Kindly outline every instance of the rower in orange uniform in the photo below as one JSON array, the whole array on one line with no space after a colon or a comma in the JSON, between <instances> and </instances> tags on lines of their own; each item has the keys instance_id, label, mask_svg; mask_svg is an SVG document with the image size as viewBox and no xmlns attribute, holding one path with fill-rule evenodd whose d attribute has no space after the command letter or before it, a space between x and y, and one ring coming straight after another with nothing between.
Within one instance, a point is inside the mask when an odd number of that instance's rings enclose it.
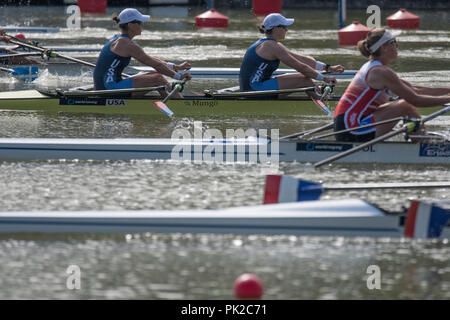
<instances>
[{"instance_id":1,"label":"rower in orange uniform","mask_svg":"<svg viewBox=\"0 0 450 320\"><path fill-rule=\"evenodd\" d=\"M361 54L370 59L360 69L342 96L335 110L334 117L334 131L340 131L398 117L421 118L416 107L430 107L442 105L450 102L450 87L436 87L416 86L400 78L388 65L398 57L398 46L396 38L400 32L392 32L382 27L369 32L366 39L358 42L358 47ZM334 135L338 141L347 141L362 142L371 140L392 130L396 123L393 122ZM396 101L389 101L391 91L402 98Z\"/></svg>"}]
</instances>

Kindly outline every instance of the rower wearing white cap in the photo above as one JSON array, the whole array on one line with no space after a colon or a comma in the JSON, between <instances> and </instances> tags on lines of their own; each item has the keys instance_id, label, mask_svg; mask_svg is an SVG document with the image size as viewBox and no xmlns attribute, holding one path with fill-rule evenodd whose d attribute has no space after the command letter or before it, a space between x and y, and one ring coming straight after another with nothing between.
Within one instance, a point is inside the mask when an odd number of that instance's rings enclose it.
<instances>
[{"instance_id":1,"label":"rower wearing white cap","mask_svg":"<svg viewBox=\"0 0 450 320\"><path fill-rule=\"evenodd\" d=\"M400 78L388 65L398 57L398 46L396 38L401 32L392 32L383 28L378 28L369 32L366 39L359 41L358 46L361 54L370 59L360 69L342 96L335 110L334 117L334 131L346 130L397 117L420 118L420 115L416 107L431 107L440 105L450 102L450 97L446 94L450 93L450 87L435 87L415 86ZM344 133L337 134L336 139L340 141L349 141L362 142L371 140L388 132L395 126L397 122L392 122L381 125L373 126ZM395 101L389 101L390 90L402 99Z\"/></svg>"},{"instance_id":2,"label":"rower wearing white cap","mask_svg":"<svg viewBox=\"0 0 450 320\"><path fill-rule=\"evenodd\" d=\"M96 90L105 90L163 86L169 85L163 74L178 80L186 79L191 79L190 75L186 70L191 68L189 62L184 62L178 65L170 62L166 62L156 57L147 55L142 48L132 41L134 37L141 34L142 30L142 23L150 20L150 16L141 14L138 10L131 8L126 8L118 16L113 18L119 25L122 34L115 36L106 43L99 56L94 72L94 84ZM153 67L157 72L142 73L123 80L121 74L125 67L129 64L131 57L146 65ZM168 95L164 89L159 91L162 96ZM173 97L182 97L180 93L175 93ZM139 95L135 93L132 95Z\"/></svg>"},{"instance_id":3,"label":"rower wearing white cap","mask_svg":"<svg viewBox=\"0 0 450 320\"><path fill-rule=\"evenodd\" d=\"M294 19L288 19L277 13L273 13L266 16L262 24L258 27L261 33L265 34L266 38L260 39L248 48L241 65L240 74L240 91L249 91L272 90L295 88L308 87L314 86L312 79L332 83L336 81L334 77L326 76L321 75L321 71L327 71L339 73L345 71L341 65L332 66L308 57L297 54L288 49L278 41L285 39L288 27L294 23ZM280 61L299 72L294 74L288 74L272 77L273 72L279 67Z\"/></svg>"}]
</instances>

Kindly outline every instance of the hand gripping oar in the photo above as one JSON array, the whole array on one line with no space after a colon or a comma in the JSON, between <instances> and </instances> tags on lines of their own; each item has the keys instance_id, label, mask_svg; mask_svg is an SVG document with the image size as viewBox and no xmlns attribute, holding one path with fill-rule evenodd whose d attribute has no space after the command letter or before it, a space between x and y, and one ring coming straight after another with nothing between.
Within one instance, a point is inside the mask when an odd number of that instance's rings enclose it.
<instances>
[{"instance_id":1,"label":"hand gripping oar","mask_svg":"<svg viewBox=\"0 0 450 320\"><path fill-rule=\"evenodd\" d=\"M332 93L334 89L334 85L326 85L324 88L323 94L322 94L320 99L316 99L313 97L311 97L312 100L315 104L318 107L328 115L331 116L332 114L332 113L326 105L324 104L323 99L331 93Z\"/></svg>"},{"instance_id":2,"label":"hand gripping oar","mask_svg":"<svg viewBox=\"0 0 450 320\"><path fill-rule=\"evenodd\" d=\"M178 92L182 91L183 87L183 86L187 80L187 78L186 78L180 83L176 83L174 86L172 90L163 101L154 101L153 104L154 105L170 117L172 117L173 113L168 107L165 103L175 94Z\"/></svg>"},{"instance_id":3,"label":"hand gripping oar","mask_svg":"<svg viewBox=\"0 0 450 320\"><path fill-rule=\"evenodd\" d=\"M85 65L95 68L96 65L82 60L61 54L55 51L38 46L27 43L24 42L10 35L6 35L9 39L8 38L9 42L13 43L22 47L38 51L49 57L66 59L67 60ZM127 77L131 77L130 75L123 73L122 72L122 76Z\"/></svg>"},{"instance_id":4,"label":"hand gripping oar","mask_svg":"<svg viewBox=\"0 0 450 320\"><path fill-rule=\"evenodd\" d=\"M429 188L450 188L450 181L423 182L405 183L383 183L361 184L349 184L329 186L325 186L319 183L308 181L285 175L267 175L266 180L266 185L264 199L264 204L286 202L310 201L319 199L322 193L326 191L370 190L381 189L422 189Z\"/></svg>"},{"instance_id":5,"label":"hand gripping oar","mask_svg":"<svg viewBox=\"0 0 450 320\"><path fill-rule=\"evenodd\" d=\"M402 133L407 133L415 131L422 125L426 122L431 120L445 113L450 111L450 105L448 104L442 109L422 119L419 124L419 126L417 122L410 122L405 124L399 129L390 132L386 134L362 144L341 153L318 162L314 165L315 169L321 166L332 162L347 156L368 147L392 137Z\"/></svg>"}]
</instances>

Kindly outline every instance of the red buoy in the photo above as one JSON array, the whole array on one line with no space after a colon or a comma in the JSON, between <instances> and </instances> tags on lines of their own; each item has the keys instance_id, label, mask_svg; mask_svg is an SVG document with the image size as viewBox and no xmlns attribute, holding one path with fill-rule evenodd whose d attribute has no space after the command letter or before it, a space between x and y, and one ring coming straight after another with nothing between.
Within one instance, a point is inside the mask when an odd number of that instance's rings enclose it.
<instances>
[{"instance_id":1,"label":"red buoy","mask_svg":"<svg viewBox=\"0 0 450 320\"><path fill-rule=\"evenodd\" d=\"M394 14L388 17L387 18L387 24L390 28L403 29L417 29L419 28L420 18L419 16L406 11L406 9L401 9Z\"/></svg>"},{"instance_id":2,"label":"red buoy","mask_svg":"<svg viewBox=\"0 0 450 320\"><path fill-rule=\"evenodd\" d=\"M252 0L253 12L255 16L265 16L271 13L281 13L282 7L282 0Z\"/></svg>"},{"instance_id":3,"label":"red buoy","mask_svg":"<svg viewBox=\"0 0 450 320\"><path fill-rule=\"evenodd\" d=\"M260 299L263 294L263 288L261 280L255 275L250 273L246 273L239 276L234 282L233 287L236 298L241 299Z\"/></svg>"},{"instance_id":4,"label":"red buoy","mask_svg":"<svg viewBox=\"0 0 450 320\"><path fill-rule=\"evenodd\" d=\"M107 4L107 0L78 0L78 5L82 14L105 14L106 12Z\"/></svg>"},{"instance_id":5,"label":"red buoy","mask_svg":"<svg viewBox=\"0 0 450 320\"><path fill-rule=\"evenodd\" d=\"M371 29L366 26L361 24L357 21L353 21L353 23L343 28L338 31L339 45L344 46L353 46L357 45L358 41L362 40L366 38L368 33Z\"/></svg>"},{"instance_id":6,"label":"red buoy","mask_svg":"<svg viewBox=\"0 0 450 320\"><path fill-rule=\"evenodd\" d=\"M214 9L211 9L195 17L196 25L197 27L202 28L224 28L228 27L228 17L220 13Z\"/></svg>"},{"instance_id":7,"label":"red buoy","mask_svg":"<svg viewBox=\"0 0 450 320\"><path fill-rule=\"evenodd\" d=\"M21 40L26 40L25 36L21 33L19 33L14 36L14 37Z\"/></svg>"}]
</instances>

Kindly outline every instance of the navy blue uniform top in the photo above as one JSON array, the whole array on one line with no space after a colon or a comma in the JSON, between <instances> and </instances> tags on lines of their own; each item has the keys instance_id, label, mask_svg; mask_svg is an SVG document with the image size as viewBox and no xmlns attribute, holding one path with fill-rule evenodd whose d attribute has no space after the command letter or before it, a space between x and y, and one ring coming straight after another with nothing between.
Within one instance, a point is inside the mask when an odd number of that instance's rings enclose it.
<instances>
[{"instance_id":1,"label":"navy blue uniform top","mask_svg":"<svg viewBox=\"0 0 450 320\"><path fill-rule=\"evenodd\" d=\"M258 46L263 42L269 40L275 40L271 38L264 38L257 41L248 48L244 56L240 69L239 81L240 87L240 91L253 91L251 84L257 82L262 82L270 79L274 71L278 69L280 63L280 59L272 60L267 60L260 57L255 51Z\"/></svg>"},{"instance_id":2,"label":"navy blue uniform top","mask_svg":"<svg viewBox=\"0 0 450 320\"><path fill-rule=\"evenodd\" d=\"M130 37L127 35L122 35L116 35L107 42L101 51L95 67L93 76L94 80L94 84L95 90L106 90L105 83L112 82L118 82L122 80L121 74L126 66L130 63L131 57L123 57L116 54L111 51L110 48L111 43L121 37Z\"/></svg>"}]
</instances>

